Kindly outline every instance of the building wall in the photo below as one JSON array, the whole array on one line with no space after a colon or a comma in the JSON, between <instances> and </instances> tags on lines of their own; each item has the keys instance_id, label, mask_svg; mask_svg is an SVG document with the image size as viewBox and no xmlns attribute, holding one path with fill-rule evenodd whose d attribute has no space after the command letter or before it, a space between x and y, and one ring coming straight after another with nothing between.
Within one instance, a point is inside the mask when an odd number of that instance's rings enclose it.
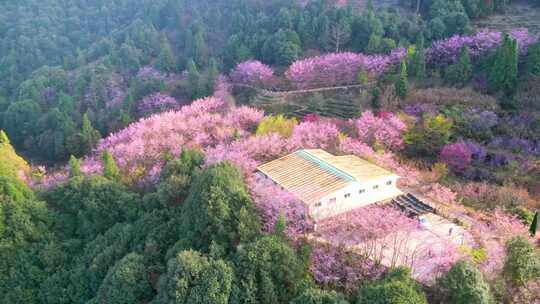
<instances>
[{"instance_id":1,"label":"building wall","mask_svg":"<svg viewBox=\"0 0 540 304\"><path fill-rule=\"evenodd\" d=\"M310 206L310 216L316 221L337 215L351 210L369 205L378 202L388 200L403 193L397 187L397 177L389 177L368 183L363 183L353 182L348 186L333 193L323 198L318 202ZM386 182L391 182L390 186Z\"/></svg>"}]
</instances>

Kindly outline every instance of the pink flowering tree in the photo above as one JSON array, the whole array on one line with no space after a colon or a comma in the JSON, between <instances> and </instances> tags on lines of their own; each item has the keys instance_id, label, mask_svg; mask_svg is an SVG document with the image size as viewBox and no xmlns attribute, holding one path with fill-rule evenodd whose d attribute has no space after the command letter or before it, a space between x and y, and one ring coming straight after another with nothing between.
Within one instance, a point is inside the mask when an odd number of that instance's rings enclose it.
<instances>
[{"instance_id":1,"label":"pink flowering tree","mask_svg":"<svg viewBox=\"0 0 540 304\"><path fill-rule=\"evenodd\" d=\"M361 141L372 146L381 146L388 149L397 150L403 148L404 142L402 138L403 133L406 129L406 124L397 116L391 113L387 113L384 115L375 116L371 111L366 111L355 121L358 137Z\"/></svg>"},{"instance_id":2,"label":"pink flowering tree","mask_svg":"<svg viewBox=\"0 0 540 304\"><path fill-rule=\"evenodd\" d=\"M182 107L179 111L171 111L158 114L145 118L114 134L102 140L97 147L96 156L91 156L83 161L83 168L88 163L95 163L99 156L100 152L106 149L112 153L119 167L124 174L138 180L150 176L157 176L159 169L167 159L180 153L183 147L196 147L205 149L233 141L238 137L242 138L248 136L264 115L261 111L246 107L232 108L227 107L221 100L211 97L195 101L191 105Z\"/></svg>"},{"instance_id":3,"label":"pink flowering tree","mask_svg":"<svg viewBox=\"0 0 540 304\"><path fill-rule=\"evenodd\" d=\"M310 218L305 204L294 196L289 192L282 189L269 180L260 177L254 179L249 183L250 191L261 216L263 224L263 231L270 233L274 232L274 227L281 216L285 219L286 227L286 234L292 239L296 239L313 229L313 224Z\"/></svg>"},{"instance_id":4,"label":"pink flowering tree","mask_svg":"<svg viewBox=\"0 0 540 304\"><path fill-rule=\"evenodd\" d=\"M456 142L458 143L448 144L444 146L440 153L440 160L448 165L454 172L459 173L463 173L471 165L472 161L472 153L467 144L462 142Z\"/></svg>"},{"instance_id":5,"label":"pink flowering tree","mask_svg":"<svg viewBox=\"0 0 540 304\"><path fill-rule=\"evenodd\" d=\"M303 122L295 126L291 136L288 140L287 146L288 150L293 150L305 148L315 148L330 149L335 148L338 144L338 139L339 131L336 125L330 122L321 120L322 121L310 122Z\"/></svg>"},{"instance_id":6,"label":"pink flowering tree","mask_svg":"<svg viewBox=\"0 0 540 304\"><path fill-rule=\"evenodd\" d=\"M376 263L372 260L355 252L343 246L337 246L326 243L312 243L311 262L310 269L316 282L321 285L334 289L342 290L349 294L355 291L361 283L370 280L374 280L380 278L386 269L386 267Z\"/></svg>"},{"instance_id":7,"label":"pink flowering tree","mask_svg":"<svg viewBox=\"0 0 540 304\"><path fill-rule=\"evenodd\" d=\"M479 245L486 250L487 256L485 260L480 264L480 268L484 274L491 278L501 273L503 268L506 255L505 245L507 241L514 237L519 235L524 236L528 235L527 227L524 226L521 220L514 216L508 214L500 208L496 208L490 215L476 220L471 228L471 232Z\"/></svg>"},{"instance_id":8,"label":"pink flowering tree","mask_svg":"<svg viewBox=\"0 0 540 304\"><path fill-rule=\"evenodd\" d=\"M351 211L323 221L317 224L316 231L321 238L335 245L342 245L354 248L356 252L368 258L375 263L393 267L401 265L410 267L417 278L424 280L430 280L449 268L460 256L456 246L451 243L434 236L430 233L426 233L416 220L409 218L398 210L391 207L368 206Z\"/></svg>"},{"instance_id":9,"label":"pink flowering tree","mask_svg":"<svg viewBox=\"0 0 540 304\"><path fill-rule=\"evenodd\" d=\"M426 59L430 64L438 66L446 66L456 62L463 47L468 46L471 57L478 58L488 55L496 50L502 41L503 34L497 31L483 30L471 35L456 35L444 40L434 42L431 48L426 51ZM517 40L519 49L521 55L525 55L529 45L533 44L539 37L530 33L527 29L519 28L511 31L510 36Z\"/></svg>"},{"instance_id":10,"label":"pink flowering tree","mask_svg":"<svg viewBox=\"0 0 540 304\"><path fill-rule=\"evenodd\" d=\"M172 97L166 94L160 93L156 93L145 97L140 101L137 108L140 115L144 116L145 115L166 111L167 110L177 109L181 106L178 101Z\"/></svg>"},{"instance_id":11,"label":"pink flowering tree","mask_svg":"<svg viewBox=\"0 0 540 304\"><path fill-rule=\"evenodd\" d=\"M230 77L233 82L237 84L243 84L255 86L260 86L264 87L271 86L275 80L274 75L272 68L264 64L259 61L254 60L250 60L238 64L230 74Z\"/></svg>"}]
</instances>

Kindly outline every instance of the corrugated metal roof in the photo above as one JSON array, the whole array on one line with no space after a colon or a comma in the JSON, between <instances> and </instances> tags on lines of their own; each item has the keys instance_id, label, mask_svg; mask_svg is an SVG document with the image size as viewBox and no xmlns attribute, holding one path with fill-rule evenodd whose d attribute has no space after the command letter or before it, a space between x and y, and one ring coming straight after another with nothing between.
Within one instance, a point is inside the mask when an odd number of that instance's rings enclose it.
<instances>
[{"instance_id":1,"label":"corrugated metal roof","mask_svg":"<svg viewBox=\"0 0 540 304\"><path fill-rule=\"evenodd\" d=\"M323 150L317 149L311 149L309 150L301 150L270 162L259 166L258 170L270 178L279 185L294 194L303 201L309 204L314 203L325 196L343 188L353 182L365 182L379 179L384 177L395 176L394 174L355 156L335 156Z\"/></svg>"}]
</instances>

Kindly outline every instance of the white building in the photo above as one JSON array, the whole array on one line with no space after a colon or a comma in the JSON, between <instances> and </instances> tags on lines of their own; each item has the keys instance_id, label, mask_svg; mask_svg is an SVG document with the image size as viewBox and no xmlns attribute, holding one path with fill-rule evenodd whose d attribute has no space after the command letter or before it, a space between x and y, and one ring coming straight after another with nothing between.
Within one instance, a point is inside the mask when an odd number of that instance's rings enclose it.
<instances>
[{"instance_id":1,"label":"white building","mask_svg":"<svg viewBox=\"0 0 540 304\"><path fill-rule=\"evenodd\" d=\"M397 187L398 176L386 170L367 161L352 155L340 156L335 156L323 150L315 149L311 150L301 150L257 167L260 175L272 180L286 190L290 192L306 204L309 214L315 221L324 219L335 215L378 202L387 201L403 194Z\"/></svg>"}]
</instances>

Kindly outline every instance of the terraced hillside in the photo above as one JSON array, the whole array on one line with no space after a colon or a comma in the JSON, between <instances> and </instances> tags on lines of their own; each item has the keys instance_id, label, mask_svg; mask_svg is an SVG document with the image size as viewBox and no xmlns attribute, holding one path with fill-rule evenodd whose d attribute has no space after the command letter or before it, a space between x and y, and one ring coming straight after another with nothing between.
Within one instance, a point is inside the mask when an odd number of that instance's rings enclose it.
<instances>
[{"instance_id":1,"label":"terraced hillside","mask_svg":"<svg viewBox=\"0 0 540 304\"><path fill-rule=\"evenodd\" d=\"M487 28L502 31L508 31L515 28L520 27L528 28L531 31L536 33L540 32L540 7L536 7L525 1L518 1L509 5L506 13L491 16L483 19L478 20L473 24L478 28Z\"/></svg>"}]
</instances>

